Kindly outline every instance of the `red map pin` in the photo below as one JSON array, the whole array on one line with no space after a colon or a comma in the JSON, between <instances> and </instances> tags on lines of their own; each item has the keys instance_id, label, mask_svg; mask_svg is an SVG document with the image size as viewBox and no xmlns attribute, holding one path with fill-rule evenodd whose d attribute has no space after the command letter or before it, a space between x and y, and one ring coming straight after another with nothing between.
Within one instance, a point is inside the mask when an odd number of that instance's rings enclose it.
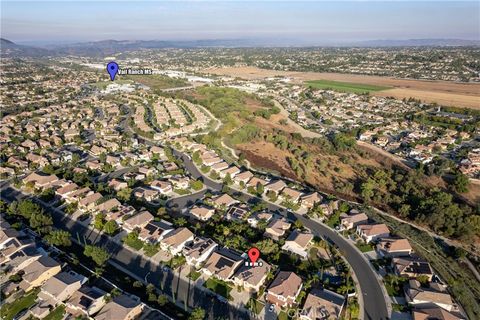
<instances>
[{"instance_id":1,"label":"red map pin","mask_svg":"<svg viewBox=\"0 0 480 320\"><path fill-rule=\"evenodd\" d=\"M253 247L248 250L248 255L253 265L256 261L257 261L260 256L260 253L258 249L254 247Z\"/></svg>"}]
</instances>

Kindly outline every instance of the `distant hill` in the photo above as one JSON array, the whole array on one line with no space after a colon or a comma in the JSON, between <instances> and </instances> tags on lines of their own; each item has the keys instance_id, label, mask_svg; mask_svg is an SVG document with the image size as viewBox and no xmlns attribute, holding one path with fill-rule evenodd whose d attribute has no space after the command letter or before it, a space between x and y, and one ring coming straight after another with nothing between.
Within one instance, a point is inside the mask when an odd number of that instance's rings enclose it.
<instances>
[{"instance_id":1,"label":"distant hill","mask_svg":"<svg viewBox=\"0 0 480 320\"><path fill-rule=\"evenodd\" d=\"M0 37L0 54L2 57L9 56L14 56L18 57L23 56L45 56L53 54L48 50L40 48L21 45L19 45L9 40Z\"/></svg>"},{"instance_id":2,"label":"distant hill","mask_svg":"<svg viewBox=\"0 0 480 320\"><path fill-rule=\"evenodd\" d=\"M9 40L2 38L0 38L0 44L2 47L5 46L15 45L15 43Z\"/></svg>"},{"instance_id":3,"label":"distant hill","mask_svg":"<svg viewBox=\"0 0 480 320\"><path fill-rule=\"evenodd\" d=\"M419 46L417 47L426 46L432 47L443 46L480 46L480 41L473 40L453 39L409 39L405 40L376 40L362 41L351 44L355 46L368 47L408 47Z\"/></svg>"},{"instance_id":4,"label":"distant hill","mask_svg":"<svg viewBox=\"0 0 480 320\"><path fill-rule=\"evenodd\" d=\"M137 50L148 49L181 48L231 47L282 47L289 45L281 39L273 41L254 39L221 39L180 41L148 40L107 40L91 42L86 42L63 45L53 45L43 48L35 47L31 46L19 45L7 39L1 38L1 56L48 56L69 55L92 56L102 57L119 53ZM311 47L383 47L434 46L480 46L480 41L476 41L456 39L413 39L409 40L375 40L346 43L315 45L307 45Z\"/></svg>"},{"instance_id":5,"label":"distant hill","mask_svg":"<svg viewBox=\"0 0 480 320\"><path fill-rule=\"evenodd\" d=\"M57 52L64 54L93 55L108 55L116 53L144 49L184 48L216 47L254 46L250 40L233 39L231 40L203 40L181 41L146 40L137 40L133 41L127 40L106 40L102 41L81 43L59 46L55 48Z\"/></svg>"}]
</instances>

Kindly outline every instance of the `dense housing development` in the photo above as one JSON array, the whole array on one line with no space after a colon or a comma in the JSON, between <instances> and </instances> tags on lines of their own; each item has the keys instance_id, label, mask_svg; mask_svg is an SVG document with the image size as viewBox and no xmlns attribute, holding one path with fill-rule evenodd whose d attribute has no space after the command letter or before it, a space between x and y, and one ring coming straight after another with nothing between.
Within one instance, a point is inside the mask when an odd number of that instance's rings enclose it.
<instances>
[{"instance_id":1,"label":"dense housing development","mask_svg":"<svg viewBox=\"0 0 480 320\"><path fill-rule=\"evenodd\" d=\"M319 49L250 50L212 48L127 51L116 56L64 55L45 58L41 63L33 58L3 58L1 74L2 114L0 131L1 219L0 244L2 319L221 319L473 319L479 315L478 265L480 149L479 110L388 95L393 88L300 78L296 75L232 76L229 68L260 67L277 71L321 71L434 80L469 82L478 88L478 48ZM122 67L152 69L149 75L120 75L112 82L103 68L112 59ZM19 75L29 69L32 79Z\"/></svg>"}]
</instances>

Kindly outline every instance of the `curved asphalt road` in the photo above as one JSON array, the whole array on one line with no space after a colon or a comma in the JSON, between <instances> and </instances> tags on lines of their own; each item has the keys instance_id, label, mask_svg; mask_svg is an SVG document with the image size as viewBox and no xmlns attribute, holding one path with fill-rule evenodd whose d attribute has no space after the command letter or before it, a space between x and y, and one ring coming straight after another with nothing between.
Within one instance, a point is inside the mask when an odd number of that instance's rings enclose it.
<instances>
[{"instance_id":1,"label":"curved asphalt road","mask_svg":"<svg viewBox=\"0 0 480 320\"><path fill-rule=\"evenodd\" d=\"M389 315L383 291L374 271L364 256L359 250L331 228L325 225L309 219L301 215L290 212L279 206L268 202L268 209L273 212L276 212L285 216L291 220L298 220L314 234L328 240L338 247L338 249L348 262L352 268L359 283L363 300L364 310L364 315L363 319L370 320L384 320L389 319ZM195 179L201 178L206 186L211 189L217 191L222 189L223 184L216 182L205 176L195 167L190 157L180 152L174 150L174 155L181 158L184 162L184 166ZM168 205L181 208L189 204L193 203L201 198L202 193L198 193L168 201ZM256 202L258 198L247 193L239 192L235 190L238 193L247 201Z\"/></svg>"},{"instance_id":2,"label":"curved asphalt road","mask_svg":"<svg viewBox=\"0 0 480 320\"><path fill-rule=\"evenodd\" d=\"M164 281L165 285L162 291L167 293L176 291L177 298L188 301L190 305L199 305L206 309L211 315L222 315L232 319L249 318L249 316L227 303L222 303L214 297L205 296L205 292L176 277L172 273L163 271L160 266L150 261L113 241L108 237L93 230L71 219L61 211L49 208L52 215L54 224L57 228L69 230L73 235L78 234L82 238L84 237L94 243L108 248L115 262L125 269L129 270L142 277L149 277L149 281L157 284ZM351 266L359 282L364 306L364 319L371 320L384 320L389 319L385 300L382 289L374 272L362 254L351 244L341 236L327 226L288 211L277 205L268 203L269 210L283 215L292 220L299 219L305 227L309 228L313 234L323 237L335 244ZM201 178L206 186L211 189L217 191L222 189L223 184L214 181L203 175L195 166L187 155L174 150L174 154L182 159L186 168L195 179ZM201 198L206 191L170 200L166 203L172 210L190 205ZM10 201L15 200L20 195L11 189L7 190L2 188L2 196ZM246 201L257 202L259 198L246 193L237 191ZM4 182L1 187L7 187Z\"/></svg>"}]
</instances>

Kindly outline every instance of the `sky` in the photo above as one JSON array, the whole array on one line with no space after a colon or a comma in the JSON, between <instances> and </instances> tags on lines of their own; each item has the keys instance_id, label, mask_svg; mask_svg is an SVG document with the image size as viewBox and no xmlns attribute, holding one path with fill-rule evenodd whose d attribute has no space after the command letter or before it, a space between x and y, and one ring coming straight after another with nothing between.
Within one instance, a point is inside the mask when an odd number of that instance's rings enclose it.
<instances>
[{"instance_id":1,"label":"sky","mask_svg":"<svg viewBox=\"0 0 480 320\"><path fill-rule=\"evenodd\" d=\"M401 0L383 1L246 1L106 1L41 1L1 0L1 37L20 43L61 43L104 40L108 39L123 40L187 40L210 39L288 39L293 45L303 43L316 44L385 39L391 40L410 39L457 39L480 40L480 1L405 1Z\"/></svg>"}]
</instances>

